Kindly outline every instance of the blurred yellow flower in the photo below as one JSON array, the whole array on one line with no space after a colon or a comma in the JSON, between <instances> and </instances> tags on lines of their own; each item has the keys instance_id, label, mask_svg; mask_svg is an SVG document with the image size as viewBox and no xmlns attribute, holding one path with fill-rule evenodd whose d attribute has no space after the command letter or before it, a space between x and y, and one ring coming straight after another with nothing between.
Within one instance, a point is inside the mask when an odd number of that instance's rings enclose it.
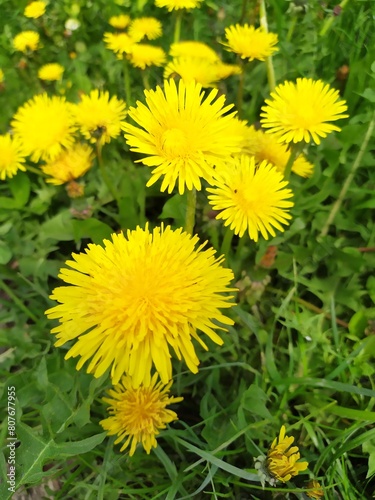
<instances>
[{"instance_id":1,"label":"blurred yellow flower","mask_svg":"<svg viewBox=\"0 0 375 500\"><path fill-rule=\"evenodd\" d=\"M171 44L169 53L172 58L183 57L201 58L209 61L212 63L221 61L218 54L210 47L206 44L201 42L195 41L182 41Z\"/></svg>"},{"instance_id":2,"label":"blurred yellow flower","mask_svg":"<svg viewBox=\"0 0 375 500\"><path fill-rule=\"evenodd\" d=\"M119 56L130 53L135 42L135 40L125 33L104 33L104 41L108 49L112 50L116 54Z\"/></svg>"},{"instance_id":3,"label":"blurred yellow flower","mask_svg":"<svg viewBox=\"0 0 375 500\"><path fill-rule=\"evenodd\" d=\"M120 14L122 15L112 16L108 21L111 26L117 29L124 29L129 25L130 21L130 16L124 14Z\"/></svg>"},{"instance_id":4,"label":"blurred yellow flower","mask_svg":"<svg viewBox=\"0 0 375 500\"><path fill-rule=\"evenodd\" d=\"M228 286L233 278L232 270L222 267L224 256L217 258L213 248L204 249L205 244L199 244L198 236L192 236L181 229L156 227L151 233L147 227L112 235L112 241L105 240L104 245L90 244L85 253L73 254L73 259L65 263L71 269L61 268L59 277L69 285L56 287L50 297L59 304L45 312L50 319L59 319L60 324L51 331L57 338L56 346L61 346L70 341L75 341L66 354L65 359L81 356L76 369L80 369L90 359L86 372L100 378L110 367L113 384L117 384L124 374L130 376L134 387L150 383L153 366L159 374L161 381L166 384L172 379L171 348L179 359L184 359L190 371L197 374L199 362L193 342L193 338L207 351L207 346L198 334L198 329L217 344L222 345L223 341L214 330L225 330L225 325L232 325L233 321L221 313L219 309L232 307L231 296L222 294L234 291Z\"/></svg>"},{"instance_id":5,"label":"blurred yellow flower","mask_svg":"<svg viewBox=\"0 0 375 500\"><path fill-rule=\"evenodd\" d=\"M277 44L278 40L277 34L265 32L262 28L255 29L254 26L246 24L245 25L235 24L237 25L232 25L225 29L225 35L228 43L224 43L228 50L237 54L243 59L247 59L251 61L255 59L263 61L279 49L275 45Z\"/></svg>"},{"instance_id":6,"label":"blurred yellow flower","mask_svg":"<svg viewBox=\"0 0 375 500\"><path fill-rule=\"evenodd\" d=\"M73 107L73 114L83 136L91 142L95 143L99 140L101 144L109 143L112 139L117 137L124 128L125 124L124 119L126 115L126 106L124 101L120 100L115 96L110 97L108 91L100 91L97 89L91 91L89 95L82 95L81 100L78 104Z\"/></svg>"},{"instance_id":7,"label":"blurred yellow flower","mask_svg":"<svg viewBox=\"0 0 375 500\"><path fill-rule=\"evenodd\" d=\"M48 161L45 165L41 165L41 168L44 173L50 176L50 178L46 179L47 182L56 185L60 185L80 177L86 173L91 168L93 159L94 157L92 148L86 144L76 143L68 149L62 151L59 156L52 160Z\"/></svg>"},{"instance_id":8,"label":"blurred yellow flower","mask_svg":"<svg viewBox=\"0 0 375 500\"><path fill-rule=\"evenodd\" d=\"M241 155L228 162L226 166L217 168L214 186L206 189L210 194L208 199L214 210L220 210L216 218L224 220L224 225L229 227L241 238L247 231L251 240L258 242L259 232L267 241L270 236L276 236L274 228L284 232L283 224L287 224L291 216L288 211L294 204L289 200L293 195L291 190L286 188L288 184L274 167L264 162L256 166L254 158L246 155Z\"/></svg>"},{"instance_id":9,"label":"blurred yellow flower","mask_svg":"<svg viewBox=\"0 0 375 500\"><path fill-rule=\"evenodd\" d=\"M275 91L271 93L271 98L265 101L266 105L262 107L261 122L263 127L268 128L267 132L275 134L280 142L293 143L304 141L308 143L311 139L317 144L321 143L320 137L324 138L332 131L342 130L329 122L348 117L344 112L348 110L345 100L339 100L339 92L322 81L304 78L298 78L296 83L287 81L277 86Z\"/></svg>"},{"instance_id":10,"label":"blurred yellow flower","mask_svg":"<svg viewBox=\"0 0 375 500\"><path fill-rule=\"evenodd\" d=\"M54 96L50 97L45 93L35 96L18 109L11 123L13 129L16 136L20 139L27 154L31 156L32 161L36 162L41 159L47 160L56 158L64 148L68 148L73 144L75 130L74 121L71 110L71 105L67 103L63 97Z\"/></svg>"},{"instance_id":11,"label":"blurred yellow flower","mask_svg":"<svg viewBox=\"0 0 375 500\"><path fill-rule=\"evenodd\" d=\"M151 17L143 17L133 20L130 25L128 32L130 37L137 41L141 41L145 37L151 40L158 38L162 35L162 25L158 19Z\"/></svg>"},{"instance_id":12,"label":"blurred yellow flower","mask_svg":"<svg viewBox=\"0 0 375 500\"><path fill-rule=\"evenodd\" d=\"M46 7L46 3L42 1L34 1L27 5L24 11L24 16L30 18L38 18L44 14L45 12Z\"/></svg>"},{"instance_id":13,"label":"blurred yellow flower","mask_svg":"<svg viewBox=\"0 0 375 500\"><path fill-rule=\"evenodd\" d=\"M61 65L57 63L48 63L50 64L43 65L38 71L38 76L41 80L52 81L60 80L62 76L64 71L64 67Z\"/></svg>"},{"instance_id":14,"label":"blurred yellow flower","mask_svg":"<svg viewBox=\"0 0 375 500\"><path fill-rule=\"evenodd\" d=\"M35 31L23 31L14 37L13 41L13 45L16 50L26 53L28 50L33 51L37 50L39 47L39 34Z\"/></svg>"},{"instance_id":15,"label":"blurred yellow flower","mask_svg":"<svg viewBox=\"0 0 375 500\"><path fill-rule=\"evenodd\" d=\"M24 165L26 153L23 150L22 145L19 139L15 137L12 137L9 133L4 135L0 135L0 180L13 177L17 172L19 170L25 171L26 169Z\"/></svg>"},{"instance_id":16,"label":"blurred yellow flower","mask_svg":"<svg viewBox=\"0 0 375 500\"><path fill-rule=\"evenodd\" d=\"M166 54L162 48L146 44L140 44L136 43L138 44L134 44L130 53L127 57L133 66L144 69L148 66L154 65L155 66L163 66L166 61Z\"/></svg>"},{"instance_id":17,"label":"blurred yellow flower","mask_svg":"<svg viewBox=\"0 0 375 500\"><path fill-rule=\"evenodd\" d=\"M319 500L324 497L324 491L319 482L315 480L312 480L308 482L307 486L308 490L305 492L308 497L313 499L315 500Z\"/></svg>"},{"instance_id":18,"label":"blurred yellow flower","mask_svg":"<svg viewBox=\"0 0 375 500\"><path fill-rule=\"evenodd\" d=\"M0 69L0 84L4 82L4 73L2 69Z\"/></svg>"},{"instance_id":19,"label":"blurred yellow flower","mask_svg":"<svg viewBox=\"0 0 375 500\"><path fill-rule=\"evenodd\" d=\"M155 167L146 186L151 186L162 176L161 191L172 192L176 183L180 194L184 193L185 188L201 190L201 178L211 181L217 165L223 163L230 155L239 151L241 136L237 136L233 128L235 113L225 114L234 107L230 105L224 107L225 99L223 95L214 101L218 93L216 89L205 96L201 85L194 82L186 84L181 80L177 86L173 79L164 81L164 90L159 86L154 90L144 90L147 106L139 102L136 108L130 108L129 115L139 126L127 124L125 128L125 137L131 150L146 155L139 161L150 167Z\"/></svg>"},{"instance_id":20,"label":"blurred yellow flower","mask_svg":"<svg viewBox=\"0 0 375 500\"><path fill-rule=\"evenodd\" d=\"M155 5L160 8L165 7L167 8L169 12L180 9L190 9L198 7L200 7L200 3L204 0L155 0Z\"/></svg>"},{"instance_id":21,"label":"blurred yellow flower","mask_svg":"<svg viewBox=\"0 0 375 500\"><path fill-rule=\"evenodd\" d=\"M156 373L149 383L134 388L130 377L125 377L108 392L109 397L102 400L110 405L109 410L110 416L99 423L110 435L118 435L115 444L125 441L120 450L121 452L130 446L129 457L134 454L137 444L140 442L148 455L152 449L157 447L156 437L167 424L178 419L177 414L173 411L167 408L168 405L182 401L182 397L169 396L172 381L165 385L161 382L157 382L158 375Z\"/></svg>"}]
</instances>

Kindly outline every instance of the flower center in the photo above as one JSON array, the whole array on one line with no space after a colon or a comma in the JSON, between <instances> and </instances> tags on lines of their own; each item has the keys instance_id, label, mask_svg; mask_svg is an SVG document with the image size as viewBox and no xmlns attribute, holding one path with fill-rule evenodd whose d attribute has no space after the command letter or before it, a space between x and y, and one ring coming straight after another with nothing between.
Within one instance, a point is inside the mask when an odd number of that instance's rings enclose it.
<instances>
[{"instance_id":1,"label":"flower center","mask_svg":"<svg viewBox=\"0 0 375 500\"><path fill-rule=\"evenodd\" d=\"M189 142L185 132L180 129L176 128L171 128L163 133L161 138L162 148L165 154L170 157L176 157L187 156L189 151Z\"/></svg>"}]
</instances>

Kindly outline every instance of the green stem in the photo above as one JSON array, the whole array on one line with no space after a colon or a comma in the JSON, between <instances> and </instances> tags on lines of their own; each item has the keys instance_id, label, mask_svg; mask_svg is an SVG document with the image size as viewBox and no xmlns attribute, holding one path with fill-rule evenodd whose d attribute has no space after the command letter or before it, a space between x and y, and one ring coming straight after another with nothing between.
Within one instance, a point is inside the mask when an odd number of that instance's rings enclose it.
<instances>
[{"instance_id":1,"label":"green stem","mask_svg":"<svg viewBox=\"0 0 375 500\"><path fill-rule=\"evenodd\" d=\"M225 227L225 232L220 252L223 256L224 253L226 262L228 262L229 252L230 254L231 245L234 233L229 227Z\"/></svg>"},{"instance_id":2,"label":"green stem","mask_svg":"<svg viewBox=\"0 0 375 500\"><path fill-rule=\"evenodd\" d=\"M332 26L336 17L337 16L332 15L328 18L327 18L320 32L319 31L319 36L325 36L328 32ZM349 1L350 0L344 0L337 6L340 7L341 9L345 9L344 8Z\"/></svg>"},{"instance_id":3,"label":"green stem","mask_svg":"<svg viewBox=\"0 0 375 500\"><path fill-rule=\"evenodd\" d=\"M34 167L30 165L25 165L27 171L29 171L43 177L48 177L48 175L43 172L43 171L38 168Z\"/></svg>"},{"instance_id":4,"label":"green stem","mask_svg":"<svg viewBox=\"0 0 375 500\"><path fill-rule=\"evenodd\" d=\"M297 22L297 16L298 15L294 14L290 22L290 24L288 32L286 37L286 41L291 41L292 36L294 32L295 27Z\"/></svg>"},{"instance_id":5,"label":"green stem","mask_svg":"<svg viewBox=\"0 0 375 500\"><path fill-rule=\"evenodd\" d=\"M267 77L270 91L273 92L276 86L275 74L272 59L272 55L266 58ZM265 0L259 0L259 6L260 24L264 31L268 34L268 27L266 9L265 4Z\"/></svg>"},{"instance_id":6,"label":"green stem","mask_svg":"<svg viewBox=\"0 0 375 500\"><path fill-rule=\"evenodd\" d=\"M27 306L25 306L23 302L13 293L12 288L11 290L1 278L0 281L0 287L15 304L33 321L36 323L38 322L38 317L33 314Z\"/></svg>"},{"instance_id":7,"label":"green stem","mask_svg":"<svg viewBox=\"0 0 375 500\"><path fill-rule=\"evenodd\" d=\"M304 145L304 143L300 143L298 144L291 144L290 148L290 155L283 174L286 181L287 180L288 180L290 176L293 164L301 152Z\"/></svg>"},{"instance_id":8,"label":"green stem","mask_svg":"<svg viewBox=\"0 0 375 500\"><path fill-rule=\"evenodd\" d=\"M247 4L248 0L242 0L242 6L241 15L239 23L242 24L244 21L246 16L247 8Z\"/></svg>"},{"instance_id":9,"label":"green stem","mask_svg":"<svg viewBox=\"0 0 375 500\"><path fill-rule=\"evenodd\" d=\"M196 201L196 191L194 188L191 190L187 191L187 205L186 210L185 231L188 233L193 234L194 227L195 223Z\"/></svg>"},{"instance_id":10,"label":"green stem","mask_svg":"<svg viewBox=\"0 0 375 500\"><path fill-rule=\"evenodd\" d=\"M246 65L245 63L241 61L240 64L241 68L241 72L239 76L239 83L237 93L237 104L238 118L241 118L242 116L243 97L244 93L244 87L245 71Z\"/></svg>"},{"instance_id":11,"label":"green stem","mask_svg":"<svg viewBox=\"0 0 375 500\"><path fill-rule=\"evenodd\" d=\"M361 163L362 159L367 147L373 131L375 124L375 111L370 122L365 136L362 143L359 151L352 165L351 170L343 185L338 197L331 210L328 217L326 222L320 234L320 237L323 237L327 235L329 228L341 206L357 170Z\"/></svg>"},{"instance_id":12,"label":"green stem","mask_svg":"<svg viewBox=\"0 0 375 500\"><path fill-rule=\"evenodd\" d=\"M109 191L117 202L118 206L119 204L119 195L111 181L108 175L104 165L102 154L102 146L99 138L96 143L96 150L99 167L103 180L107 187Z\"/></svg>"},{"instance_id":13,"label":"green stem","mask_svg":"<svg viewBox=\"0 0 375 500\"><path fill-rule=\"evenodd\" d=\"M176 43L180 41L181 30L182 16L182 9L180 9L176 11L176 15L174 31L174 43Z\"/></svg>"},{"instance_id":14,"label":"green stem","mask_svg":"<svg viewBox=\"0 0 375 500\"><path fill-rule=\"evenodd\" d=\"M127 60L125 58L124 61L124 78L125 94L126 104L128 108L132 105L132 96L130 80L129 64Z\"/></svg>"},{"instance_id":15,"label":"green stem","mask_svg":"<svg viewBox=\"0 0 375 500\"><path fill-rule=\"evenodd\" d=\"M149 78L149 73L147 69L146 69L141 72L142 77L142 80L144 88L148 90L150 89Z\"/></svg>"}]
</instances>

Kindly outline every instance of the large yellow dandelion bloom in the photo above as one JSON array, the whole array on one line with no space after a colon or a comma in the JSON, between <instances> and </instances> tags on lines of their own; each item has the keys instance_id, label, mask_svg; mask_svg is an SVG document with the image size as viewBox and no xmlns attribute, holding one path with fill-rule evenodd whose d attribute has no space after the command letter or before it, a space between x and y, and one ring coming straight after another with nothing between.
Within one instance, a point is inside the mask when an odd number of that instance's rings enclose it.
<instances>
[{"instance_id":1,"label":"large yellow dandelion bloom","mask_svg":"<svg viewBox=\"0 0 375 500\"><path fill-rule=\"evenodd\" d=\"M256 162L259 163L265 160L277 168L283 174L291 153L286 145L279 142L277 137L273 134L266 134L261 130L256 130L254 126L249 126L243 142L243 152L255 157ZM304 177L309 177L313 171L313 165L307 160L303 154L300 154L293 164L292 171L298 175Z\"/></svg>"},{"instance_id":2,"label":"large yellow dandelion bloom","mask_svg":"<svg viewBox=\"0 0 375 500\"><path fill-rule=\"evenodd\" d=\"M104 41L108 49L112 50L116 54L119 56L130 53L135 42L135 40L125 33L104 33Z\"/></svg>"},{"instance_id":3,"label":"large yellow dandelion bloom","mask_svg":"<svg viewBox=\"0 0 375 500\"><path fill-rule=\"evenodd\" d=\"M155 0L155 5L160 8L165 7L167 8L169 12L174 11L172 10L186 9L190 9L200 7L200 5L203 0Z\"/></svg>"},{"instance_id":4,"label":"large yellow dandelion bloom","mask_svg":"<svg viewBox=\"0 0 375 500\"><path fill-rule=\"evenodd\" d=\"M108 21L110 25L116 29L124 29L129 25L130 21L130 16L123 14L121 14L116 16L112 16Z\"/></svg>"},{"instance_id":5,"label":"large yellow dandelion bloom","mask_svg":"<svg viewBox=\"0 0 375 500\"><path fill-rule=\"evenodd\" d=\"M207 189L211 194L208 198L214 210L221 210L216 218L224 220L224 225L229 227L241 237L248 231L250 239L258 242L259 232L267 240L269 235L276 236L274 228L285 231L281 224L287 224L291 217L287 210L294 204L288 199L292 197L292 191L286 188L288 183L284 180L282 174L271 165L264 162L257 166L253 157L243 155L233 159L226 167L218 169L215 186Z\"/></svg>"},{"instance_id":6,"label":"large yellow dandelion bloom","mask_svg":"<svg viewBox=\"0 0 375 500\"><path fill-rule=\"evenodd\" d=\"M297 446L291 446L294 441L294 437L289 437L285 435L286 429L284 425L280 429L279 437L274 440L267 454L267 460L266 462L268 471L276 480L284 483L290 480L294 476L298 475L299 472L306 470L308 466L308 462L297 462L300 458L299 450Z\"/></svg>"},{"instance_id":7,"label":"large yellow dandelion bloom","mask_svg":"<svg viewBox=\"0 0 375 500\"><path fill-rule=\"evenodd\" d=\"M82 176L91 168L93 159L94 157L92 148L85 144L77 143L67 150L63 150L59 156L55 159L46 163L45 165L41 165L42 171L51 177L46 180L51 184L60 185L69 182Z\"/></svg>"},{"instance_id":8,"label":"large yellow dandelion bloom","mask_svg":"<svg viewBox=\"0 0 375 500\"><path fill-rule=\"evenodd\" d=\"M28 50L33 51L37 50L39 47L39 34L35 31L24 31L15 36L13 40L13 45L16 50L26 53Z\"/></svg>"},{"instance_id":9,"label":"large yellow dandelion bloom","mask_svg":"<svg viewBox=\"0 0 375 500\"><path fill-rule=\"evenodd\" d=\"M38 18L42 16L45 12L46 8L46 3L42 1L34 1L29 4L26 7L24 11L24 16L30 18Z\"/></svg>"},{"instance_id":10,"label":"large yellow dandelion bloom","mask_svg":"<svg viewBox=\"0 0 375 500\"><path fill-rule=\"evenodd\" d=\"M162 25L158 19L151 17L141 17L143 18L134 19L131 23L129 27L128 33L134 40L139 41L145 37L151 40L158 38L162 35Z\"/></svg>"},{"instance_id":11,"label":"large yellow dandelion bloom","mask_svg":"<svg viewBox=\"0 0 375 500\"><path fill-rule=\"evenodd\" d=\"M168 225L165 229L155 228L152 233L146 228L127 232L127 237L122 233L112 235L112 241L104 240L104 247L91 243L85 253L73 254L73 260L65 262L71 269L62 268L58 277L70 285L56 288L50 298L60 303L46 312L49 318L60 318L60 325L51 330L57 337L56 347L77 339L64 358L81 356L76 368L79 369L91 358L86 371L99 378L110 367L114 385L118 383L124 373L132 377L134 385L149 384L153 364L163 383L168 383L172 376L170 347L179 359L183 358L191 371L197 374L199 362L192 340L193 338L206 350L206 345L197 333L198 329L220 346L223 341L213 329L224 329L216 323L231 325L232 321L221 313L218 309L231 307L230 298L221 294L232 290L228 286L233 277L232 271L221 266L224 256L216 258L214 249L203 249L205 244L195 248L199 241L197 236L192 236L180 229L173 231Z\"/></svg>"},{"instance_id":12,"label":"large yellow dandelion bloom","mask_svg":"<svg viewBox=\"0 0 375 500\"><path fill-rule=\"evenodd\" d=\"M177 414L173 411L167 408L168 405L182 401L182 397L169 396L172 381L165 385L161 382L157 382L157 374L155 373L150 382L135 388L133 387L131 378L124 376L119 384L115 385L113 389L108 391L109 397L102 400L110 405L109 410L110 416L99 424L111 435L118 435L115 444L125 441L120 450L123 451L130 446L129 457L134 454L137 444L140 443L148 455L152 449L157 447L156 435L170 423L178 419Z\"/></svg>"},{"instance_id":13,"label":"large yellow dandelion bloom","mask_svg":"<svg viewBox=\"0 0 375 500\"><path fill-rule=\"evenodd\" d=\"M242 26L240 24L236 24L225 29L225 33L227 41L224 45L226 46L228 50L237 54L243 59L247 59L251 61L255 59L263 61L279 49L275 45L277 44L278 40L277 34L265 32L262 28L255 29L254 26L246 24Z\"/></svg>"},{"instance_id":14,"label":"large yellow dandelion bloom","mask_svg":"<svg viewBox=\"0 0 375 500\"><path fill-rule=\"evenodd\" d=\"M51 81L55 81L60 80L64 72L64 67L61 65L57 63L50 63L45 65L44 65L39 69L38 73L38 77L42 80Z\"/></svg>"},{"instance_id":15,"label":"large yellow dandelion bloom","mask_svg":"<svg viewBox=\"0 0 375 500\"><path fill-rule=\"evenodd\" d=\"M156 90L145 91L147 107L138 101L136 108L130 108L129 115L141 128L129 124L125 126L125 137L132 150L148 156L139 161L150 167L156 167L152 172L152 176L146 185L150 186L163 176L161 190L171 193L177 181L180 194L184 193L185 187L190 190L194 188L201 190L201 178L211 181L215 166L226 160L230 155L239 151L239 144L242 138L233 131L234 113L224 116L234 105L224 107L225 97L221 96L214 101L218 90L212 90L203 101L202 85L193 82L186 85L181 79L177 88L173 79L164 82L164 91L158 86Z\"/></svg>"},{"instance_id":16,"label":"large yellow dandelion bloom","mask_svg":"<svg viewBox=\"0 0 375 500\"><path fill-rule=\"evenodd\" d=\"M133 45L131 52L127 57L133 66L143 69L149 66L163 66L166 61L166 55L164 51L161 47L158 47L147 44L137 44L139 43Z\"/></svg>"},{"instance_id":17,"label":"large yellow dandelion bloom","mask_svg":"<svg viewBox=\"0 0 375 500\"><path fill-rule=\"evenodd\" d=\"M308 143L312 139L316 144L320 144L320 137L325 138L331 131L340 131L340 128L327 122L335 121L349 116L343 113L347 110L346 102L339 99L339 92L333 89L322 81L304 78L298 78L296 83L287 81L276 87L275 91L271 93L271 99L265 101L266 105L262 107L261 120L262 126L271 130L267 131L276 134L280 142L293 143L304 141Z\"/></svg>"},{"instance_id":18,"label":"large yellow dandelion bloom","mask_svg":"<svg viewBox=\"0 0 375 500\"><path fill-rule=\"evenodd\" d=\"M169 53L171 57L175 58L182 57L186 57L201 58L209 61L214 63L220 61L218 54L210 47L206 44L198 41L179 41L181 42L176 42L171 45Z\"/></svg>"},{"instance_id":19,"label":"large yellow dandelion bloom","mask_svg":"<svg viewBox=\"0 0 375 500\"><path fill-rule=\"evenodd\" d=\"M95 89L88 95L83 95L80 102L73 108L73 113L80 130L84 137L95 144L99 138L101 144L109 143L111 139L118 137L120 133L124 128L125 124L124 119L126 115L126 106L124 101L120 100L115 96L110 97L108 92Z\"/></svg>"},{"instance_id":20,"label":"large yellow dandelion bloom","mask_svg":"<svg viewBox=\"0 0 375 500\"><path fill-rule=\"evenodd\" d=\"M55 96L50 97L45 93L35 96L18 109L11 124L15 134L20 139L27 154L31 156L32 161L36 162L42 159L47 160L55 158L59 155L63 148L68 148L74 143L74 133L76 129L74 125L74 120L71 111L71 105L66 102L64 98Z\"/></svg>"},{"instance_id":21,"label":"large yellow dandelion bloom","mask_svg":"<svg viewBox=\"0 0 375 500\"><path fill-rule=\"evenodd\" d=\"M25 154L23 150L21 142L16 137L12 137L9 133L4 135L0 135L0 180L13 177L17 172L19 170L25 171L26 169L23 164L25 161Z\"/></svg>"}]
</instances>

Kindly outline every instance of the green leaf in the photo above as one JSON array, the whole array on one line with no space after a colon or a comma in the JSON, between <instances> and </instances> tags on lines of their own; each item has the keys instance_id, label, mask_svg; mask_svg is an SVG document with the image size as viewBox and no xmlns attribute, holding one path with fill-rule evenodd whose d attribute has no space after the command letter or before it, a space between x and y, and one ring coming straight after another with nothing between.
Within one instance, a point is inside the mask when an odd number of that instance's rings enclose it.
<instances>
[{"instance_id":1,"label":"green leaf","mask_svg":"<svg viewBox=\"0 0 375 500\"><path fill-rule=\"evenodd\" d=\"M1 241L0 242L0 264L6 264L11 260L12 256L12 252L8 245L5 242Z\"/></svg>"},{"instance_id":2,"label":"green leaf","mask_svg":"<svg viewBox=\"0 0 375 500\"><path fill-rule=\"evenodd\" d=\"M349 330L351 334L356 336L357 337L362 337L367 326L368 322L364 311L357 311L351 318L349 322Z\"/></svg>"},{"instance_id":3,"label":"green leaf","mask_svg":"<svg viewBox=\"0 0 375 500\"><path fill-rule=\"evenodd\" d=\"M100 244L105 239L109 239L111 234L114 232L111 227L104 223L94 218L91 218L83 220L71 220L74 237L75 240L78 241L84 238L89 238L95 243Z\"/></svg>"},{"instance_id":4,"label":"green leaf","mask_svg":"<svg viewBox=\"0 0 375 500\"><path fill-rule=\"evenodd\" d=\"M368 471L366 476L366 480L375 474L375 443L371 441L367 442L363 443L362 448L363 452L369 454L368 467Z\"/></svg>"},{"instance_id":5,"label":"green leaf","mask_svg":"<svg viewBox=\"0 0 375 500\"><path fill-rule=\"evenodd\" d=\"M272 417L266 406L268 399L267 395L261 389L255 385L251 385L242 395L241 400L241 406L246 410L265 419L271 419Z\"/></svg>"},{"instance_id":6,"label":"green leaf","mask_svg":"<svg viewBox=\"0 0 375 500\"><path fill-rule=\"evenodd\" d=\"M48 220L43 224L40 229L40 239L46 239L50 238L59 241L68 241L74 239L74 234L73 227L72 218L71 214L69 210L62 210L59 214L52 218Z\"/></svg>"},{"instance_id":7,"label":"green leaf","mask_svg":"<svg viewBox=\"0 0 375 500\"><path fill-rule=\"evenodd\" d=\"M18 174L12 178L8 180L8 184L13 197L0 197L0 208L9 209L18 209L24 207L27 203L29 199L30 193L30 180L27 174L22 172L18 172Z\"/></svg>"},{"instance_id":8,"label":"green leaf","mask_svg":"<svg viewBox=\"0 0 375 500\"><path fill-rule=\"evenodd\" d=\"M164 204L162 212L159 218L162 219L170 218L175 220L176 226L183 227L185 223L186 213L186 197L187 195L185 191L184 195L177 194L173 196Z\"/></svg>"}]
</instances>

